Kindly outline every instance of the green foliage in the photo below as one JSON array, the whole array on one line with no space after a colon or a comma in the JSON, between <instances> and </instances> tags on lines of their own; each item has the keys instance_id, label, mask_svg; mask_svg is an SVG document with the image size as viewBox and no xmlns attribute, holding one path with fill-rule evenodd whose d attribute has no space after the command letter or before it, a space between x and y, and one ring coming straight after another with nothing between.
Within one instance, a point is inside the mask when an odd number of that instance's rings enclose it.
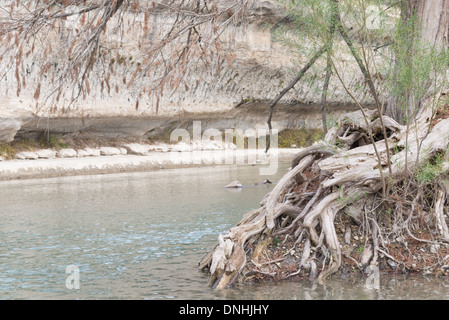
<instances>
[{"instance_id":1,"label":"green foliage","mask_svg":"<svg viewBox=\"0 0 449 320\"><path fill-rule=\"evenodd\" d=\"M340 149L345 147L346 145L339 140L337 139L333 141L333 145L337 148Z\"/></svg>"},{"instance_id":2,"label":"green foliage","mask_svg":"<svg viewBox=\"0 0 449 320\"><path fill-rule=\"evenodd\" d=\"M0 156L8 160L14 159L17 153L24 151L32 151L40 149L55 149L57 150L68 147L68 144L64 142L62 138L56 135L52 134L44 134L38 139L31 139L23 137L15 140L9 143L4 143L0 144Z\"/></svg>"},{"instance_id":3,"label":"green foliage","mask_svg":"<svg viewBox=\"0 0 449 320\"><path fill-rule=\"evenodd\" d=\"M449 80L446 74L449 49L424 42L421 32L422 27L414 16L404 21L400 18L401 8L401 1L375 0L275 0L286 8L290 18L289 22L274 28L274 38L296 54L298 62L311 57L318 49L326 45L332 58L334 71L344 78L344 73L353 73L346 63L340 63L340 55L350 53L354 58L357 54L373 80L380 104L385 105L386 99L393 96L396 102L396 108L403 111L397 114L404 119L395 119L403 123L409 123L414 120L420 101L426 94L432 84L435 92L447 85ZM335 13L339 15L354 46L350 51L340 33L335 32ZM318 74L325 72L323 67L325 56L323 56L321 66L315 66L315 74L307 77L312 83ZM366 83L351 84L351 92L365 92L367 88Z\"/></svg>"},{"instance_id":4,"label":"green foliage","mask_svg":"<svg viewBox=\"0 0 449 320\"><path fill-rule=\"evenodd\" d=\"M26 138L22 138L12 141L14 142L0 144L0 156L6 159L14 159L16 154L19 152L24 151L28 151L33 150L37 148L39 148L39 143L36 141L31 140Z\"/></svg>"},{"instance_id":5,"label":"green foliage","mask_svg":"<svg viewBox=\"0 0 449 320\"><path fill-rule=\"evenodd\" d=\"M281 242L281 238L279 237L275 237L274 239L273 237L272 245L275 249Z\"/></svg>"},{"instance_id":6,"label":"green foliage","mask_svg":"<svg viewBox=\"0 0 449 320\"><path fill-rule=\"evenodd\" d=\"M278 134L278 147L281 148L304 147L310 146L314 143L323 139L324 137L324 132L320 129L306 129L303 128L299 129L286 129L282 131Z\"/></svg>"},{"instance_id":7,"label":"green foliage","mask_svg":"<svg viewBox=\"0 0 449 320\"><path fill-rule=\"evenodd\" d=\"M431 85L435 86L435 91L445 87L448 83L446 72L449 59L449 50L442 46L436 46L423 40L421 33L422 27L417 21L416 17L413 16L406 21L399 19L394 30L394 41L392 45L392 49L395 59L395 63L389 71L386 82L391 93L396 99L397 107L404 111L404 119L399 119L406 123L410 123L414 118L418 109L419 103L426 94Z\"/></svg>"},{"instance_id":8,"label":"green foliage","mask_svg":"<svg viewBox=\"0 0 449 320\"><path fill-rule=\"evenodd\" d=\"M0 144L0 156L4 158L5 159L9 160L14 158L17 152L16 151L9 143L3 143L5 144Z\"/></svg>"},{"instance_id":9,"label":"green foliage","mask_svg":"<svg viewBox=\"0 0 449 320\"><path fill-rule=\"evenodd\" d=\"M52 134L48 134L50 135L44 135L38 142L40 147L45 148L49 148L58 149L65 148L69 145L63 141L62 138L58 137L59 136Z\"/></svg>"},{"instance_id":10,"label":"green foliage","mask_svg":"<svg viewBox=\"0 0 449 320\"><path fill-rule=\"evenodd\" d=\"M312 52L333 40L335 40L338 34L335 30L336 23L335 18L336 8L340 12L340 16L344 21L345 24L357 38L370 41L372 45L377 46L377 43L383 41L388 38L388 34L392 28L390 15L397 7L386 0L361 0L357 1L349 0L276 0L276 2L284 6L289 16L289 23L282 25L277 25L274 32L274 39L285 45L293 51L302 55L307 55L307 51ZM378 8L378 10L372 10L372 8ZM375 28L370 27L375 24Z\"/></svg>"},{"instance_id":11,"label":"green foliage","mask_svg":"<svg viewBox=\"0 0 449 320\"><path fill-rule=\"evenodd\" d=\"M429 184L435 181L443 172L442 165L444 161L444 154L438 154L432 159L423 163L419 169L416 174L416 180L421 183L425 184Z\"/></svg>"}]
</instances>

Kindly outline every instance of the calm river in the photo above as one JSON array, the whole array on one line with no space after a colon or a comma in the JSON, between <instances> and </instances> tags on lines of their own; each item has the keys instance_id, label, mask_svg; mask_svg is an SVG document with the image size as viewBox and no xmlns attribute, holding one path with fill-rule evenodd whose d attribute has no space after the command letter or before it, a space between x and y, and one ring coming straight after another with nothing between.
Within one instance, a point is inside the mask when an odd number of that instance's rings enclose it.
<instances>
[{"instance_id":1,"label":"calm river","mask_svg":"<svg viewBox=\"0 0 449 320\"><path fill-rule=\"evenodd\" d=\"M449 281L431 278L381 277L379 288L368 287L364 278L348 280L335 279L323 287L311 282L250 285L223 291L214 291L207 287L208 276L197 269L197 264L205 252L216 244L217 236L236 224L247 211L257 207L263 197L274 185L254 185L267 178L259 175L259 168L255 166L221 166L197 168L164 170L154 172L71 177L0 182L1 215L0 234L0 299L244 299L449 299ZM223 186L238 178L246 188L238 190L228 190ZM277 175L269 177L274 183L286 172L288 165L282 164ZM65 282L71 276L79 279L79 287ZM76 275L65 273L71 270L79 271Z\"/></svg>"}]
</instances>

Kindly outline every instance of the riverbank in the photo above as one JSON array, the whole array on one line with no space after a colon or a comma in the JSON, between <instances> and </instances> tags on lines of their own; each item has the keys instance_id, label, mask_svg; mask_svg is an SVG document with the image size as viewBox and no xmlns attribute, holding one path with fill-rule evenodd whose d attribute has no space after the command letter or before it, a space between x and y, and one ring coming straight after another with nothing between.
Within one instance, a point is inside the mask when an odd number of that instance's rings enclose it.
<instances>
[{"instance_id":1,"label":"riverbank","mask_svg":"<svg viewBox=\"0 0 449 320\"><path fill-rule=\"evenodd\" d=\"M235 164L256 164L261 165L261 175L271 175L276 173L276 161L291 161L292 157L304 147L308 146L322 139L324 134L320 129L288 129L281 131L278 135L277 144L278 148L271 148L266 155L265 146L257 144L263 143L264 138L235 137L233 142L205 138L178 142L172 142L167 128L150 138L134 137L100 137L89 131L83 135L71 134L41 134L34 136L28 136L20 135L10 142L0 144L0 180L20 179L80 175L147 171L152 170L210 165ZM236 144L238 139L243 145L238 148ZM189 132L184 128L183 133Z\"/></svg>"},{"instance_id":2,"label":"riverbank","mask_svg":"<svg viewBox=\"0 0 449 320\"><path fill-rule=\"evenodd\" d=\"M267 176L277 173L277 161L289 161L300 149L296 148L282 149L270 149L267 155L262 149L235 149L195 150L189 151L181 144L173 145L169 148L165 145L152 145L131 144L121 148L108 147L92 148L86 148L78 150L66 148L58 151L47 149L17 153L16 159L0 161L0 180L43 178L53 177L131 172L141 172L164 169L235 164L259 165Z\"/></svg>"}]
</instances>

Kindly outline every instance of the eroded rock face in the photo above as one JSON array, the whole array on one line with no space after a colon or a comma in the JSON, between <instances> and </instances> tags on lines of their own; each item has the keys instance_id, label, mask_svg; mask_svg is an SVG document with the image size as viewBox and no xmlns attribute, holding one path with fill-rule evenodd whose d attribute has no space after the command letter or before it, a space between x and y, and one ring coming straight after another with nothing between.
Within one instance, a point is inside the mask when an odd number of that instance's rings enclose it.
<instances>
[{"instance_id":1,"label":"eroded rock face","mask_svg":"<svg viewBox=\"0 0 449 320\"><path fill-rule=\"evenodd\" d=\"M22 123L22 121L18 119L5 119L0 118L0 143L3 142L9 142L13 141L16 134L21 127Z\"/></svg>"},{"instance_id":2,"label":"eroded rock face","mask_svg":"<svg viewBox=\"0 0 449 320\"><path fill-rule=\"evenodd\" d=\"M198 122L202 133L208 129L216 129L223 133L227 130L239 129L249 134L251 130L256 134L264 135L268 133L267 118L268 105L261 103L250 103L227 112L200 114L192 114L179 118L149 116L143 117L107 117L86 119L83 123L80 118L63 118L37 119L25 122L17 133L17 137L36 139L49 129L52 134L70 137L100 139L130 138L157 139L162 136L171 138L170 134L176 129L186 130L192 140L191 132L194 122ZM319 105L309 105L301 104L289 105L281 104L277 106L275 115L272 120L273 128L280 130L286 129L305 128L307 129L321 128L322 124L320 109ZM331 105L328 120L339 118L343 114L357 109L356 105ZM125 147L130 154L143 155L150 151L148 147L137 144L130 144ZM219 149L233 147L225 145L216 147ZM178 142L178 137L174 134L173 140ZM93 156L93 154L85 154L81 156ZM211 143L212 150L217 148Z\"/></svg>"},{"instance_id":3,"label":"eroded rock face","mask_svg":"<svg viewBox=\"0 0 449 320\"><path fill-rule=\"evenodd\" d=\"M140 101L140 107L136 108L135 93L142 89L138 87L128 90L121 80L117 81L119 94L112 90L110 94L101 94L99 87L92 88L92 93L78 107L68 110L56 105L56 111L49 113L47 109L37 110L33 95L34 90L33 73L27 80L27 87L23 89L20 97L7 97L0 95L0 100L7 112L3 112L0 104L0 141L11 141L17 133L21 134L38 135L48 129L53 133L60 134L84 132L92 133L98 137L118 138L125 137L142 137L158 130L163 130L174 120L184 119L188 116L209 114L209 126L217 129L237 127L246 129L259 125L266 127L266 115L269 103L291 80L294 73L308 58L294 56L284 47L273 39L273 31L277 23L283 22L286 15L282 8L273 1L255 1L251 3L249 20L233 28L231 32L235 34L235 57L230 64L224 63L219 73L199 68L187 80L185 91L182 85L177 92L164 94L156 106L155 100L144 95ZM306 106L321 101L322 76L314 77L306 75L281 102L286 104L297 103ZM310 127L317 126L321 123L320 116L311 116L305 108L294 116L283 116L279 107L273 119L273 127L281 129L305 124ZM341 85L337 77L333 77L330 82L328 101L333 104L344 104L352 102ZM358 86L362 81L354 61L346 54L338 55L345 63L352 80L348 83L348 87ZM254 112L246 116L242 106L253 103L260 104L259 117L254 117ZM35 111L39 118L32 121L24 120L21 115L17 116L17 111L25 108L29 114ZM160 15L153 20L160 24L168 23L166 15ZM4 84L6 91L15 92L13 81ZM325 62L320 60L317 64L317 70L324 70ZM134 21L135 16L124 14L124 20ZM359 92L362 104L369 95ZM293 64L293 58L300 61L299 65Z\"/></svg>"},{"instance_id":4,"label":"eroded rock face","mask_svg":"<svg viewBox=\"0 0 449 320\"><path fill-rule=\"evenodd\" d=\"M10 104L10 100L0 97L0 143L9 142L13 141L17 133L21 128L23 124L32 119L33 117L32 113L26 108L20 105L12 106Z\"/></svg>"}]
</instances>

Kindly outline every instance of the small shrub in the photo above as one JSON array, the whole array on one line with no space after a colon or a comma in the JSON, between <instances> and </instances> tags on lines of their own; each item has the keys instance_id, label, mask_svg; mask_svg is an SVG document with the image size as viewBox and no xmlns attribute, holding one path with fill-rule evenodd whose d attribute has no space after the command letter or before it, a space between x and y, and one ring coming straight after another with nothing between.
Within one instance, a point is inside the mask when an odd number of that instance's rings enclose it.
<instances>
[{"instance_id":1,"label":"small shrub","mask_svg":"<svg viewBox=\"0 0 449 320\"><path fill-rule=\"evenodd\" d=\"M0 156L7 160L14 159L17 152L9 143L2 143L4 144L0 144Z\"/></svg>"},{"instance_id":2,"label":"small shrub","mask_svg":"<svg viewBox=\"0 0 449 320\"><path fill-rule=\"evenodd\" d=\"M429 184L431 183L438 177L443 173L442 166L443 161L444 159L444 155L442 154L438 154L435 158L428 161L423 164L420 168L416 174L416 180L421 183L425 184Z\"/></svg>"},{"instance_id":3,"label":"small shrub","mask_svg":"<svg viewBox=\"0 0 449 320\"><path fill-rule=\"evenodd\" d=\"M54 134L44 134L39 140L38 142L40 147L43 148L47 148L58 149L65 148L69 145L63 141L62 138Z\"/></svg>"},{"instance_id":4,"label":"small shrub","mask_svg":"<svg viewBox=\"0 0 449 320\"><path fill-rule=\"evenodd\" d=\"M296 146L297 148L310 146L314 143L323 139L324 138L324 134L323 130L319 129L309 129L301 128L299 129L286 129L280 132L278 138L278 144L279 148L291 148Z\"/></svg>"}]
</instances>

